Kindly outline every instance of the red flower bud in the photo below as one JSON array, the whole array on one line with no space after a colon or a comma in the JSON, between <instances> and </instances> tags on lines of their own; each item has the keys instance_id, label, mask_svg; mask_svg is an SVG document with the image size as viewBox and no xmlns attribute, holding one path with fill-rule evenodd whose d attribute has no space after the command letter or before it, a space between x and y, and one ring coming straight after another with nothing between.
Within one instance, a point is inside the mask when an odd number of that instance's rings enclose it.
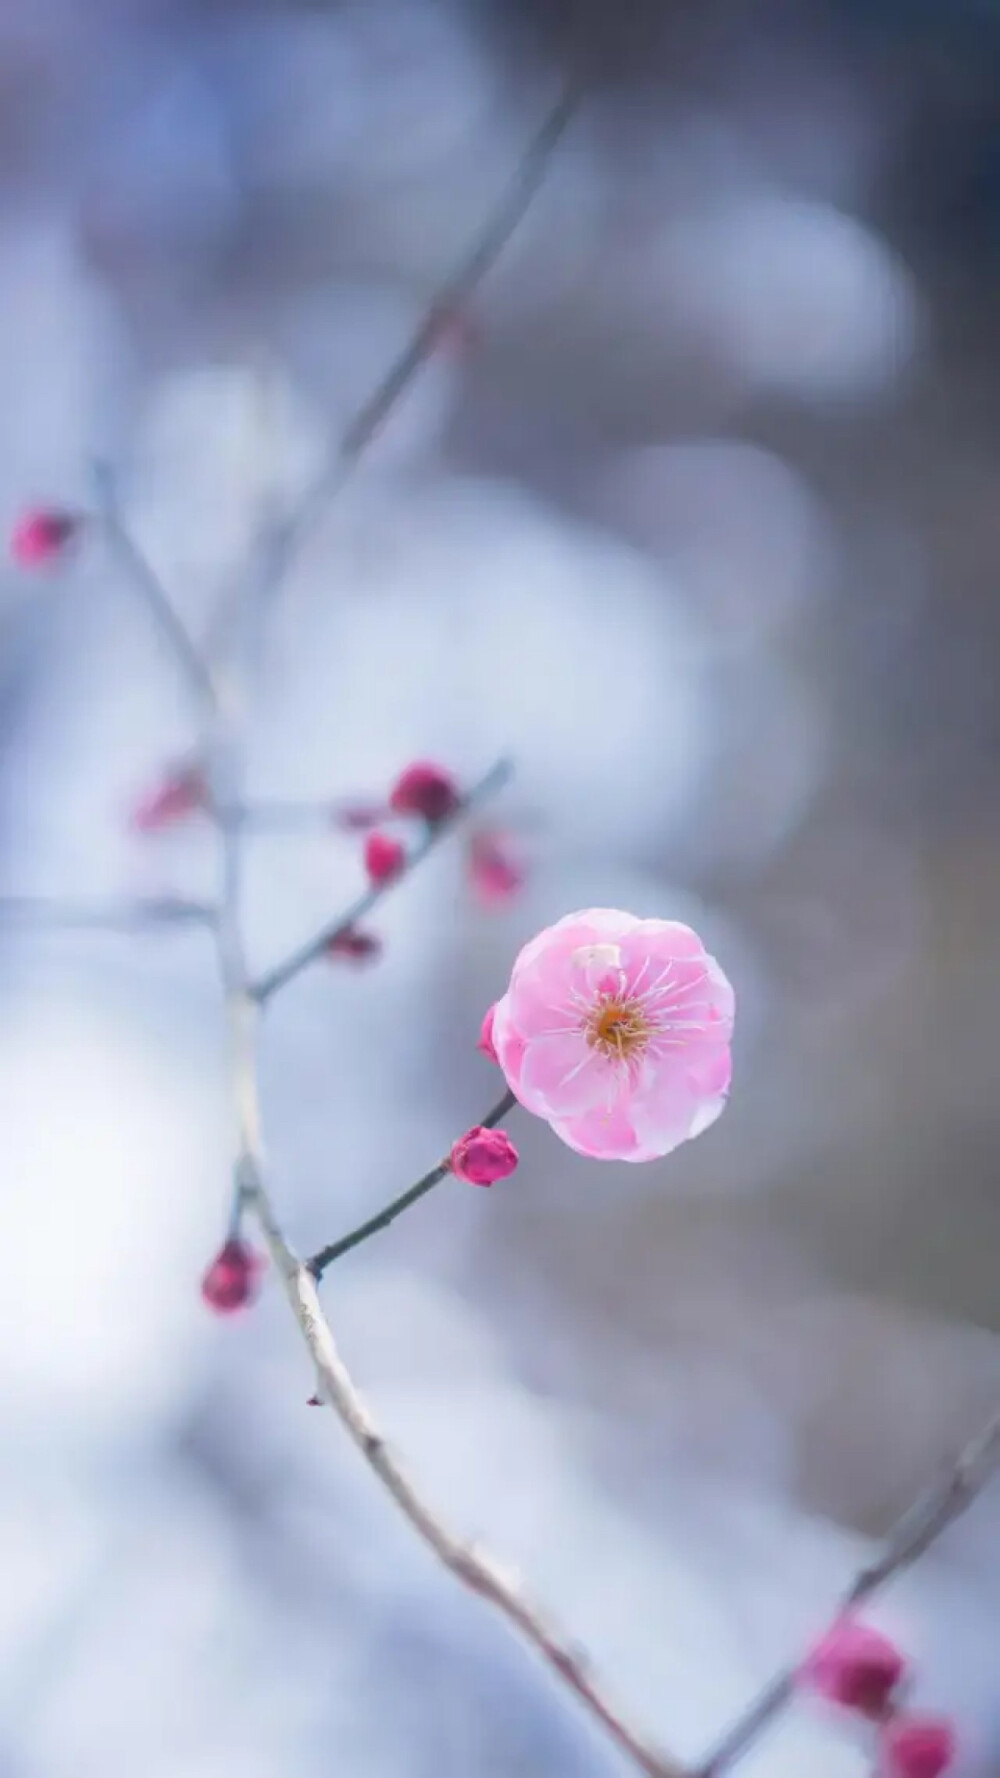
<instances>
[{"instance_id":1,"label":"red flower bud","mask_svg":"<svg viewBox=\"0 0 1000 1778\"><path fill-rule=\"evenodd\" d=\"M518 1165L518 1152L504 1131L476 1126L468 1131L452 1145L449 1158L449 1169L457 1178L476 1185L487 1186L510 1175Z\"/></svg>"},{"instance_id":2,"label":"red flower bud","mask_svg":"<svg viewBox=\"0 0 1000 1778\"><path fill-rule=\"evenodd\" d=\"M800 1682L829 1701L871 1717L879 1717L884 1713L905 1671L904 1657L891 1641L876 1630L845 1617L835 1624L809 1655L800 1670Z\"/></svg>"},{"instance_id":3,"label":"red flower bud","mask_svg":"<svg viewBox=\"0 0 1000 1778\"><path fill-rule=\"evenodd\" d=\"M230 1314L250 1304L255 1297L263 1264L262 1258L239 1237L231 1237L224 1244L204 1274L201 1286L201 1293L204 1300L213 1311L220 1314Z\"/></svg>"},{"instance_id":4,"label":"red flower bud","mask_svg":"<svg viewBox=\"0 0 1000 1778\"><path fill-rule=\"evenodd\" d=\"M52 564L61 558L82 527L83 519L79 514L56 508L33 508L23 513L14 526L9 541L10 554L16 563L23 568L35 568Z\"/></svg>"},{"instance_id":5,"label":"red flower bud","mask_svg":"<svg viewBox=\"0 0 1000 1778\"><path fill-rule=\"evenodd\" d=\"M376 884L389 883L399 876L405 867L406 855L404 846L397 840L379 831L370 834L365 842L364 855L365 868L371 883Z\"/></svg>"},{"instance_id":6,"label":"red flower bud","mask_svg":"<svg viewBox=\"0 0 1000 1778\"><path fill-rule=\"evenodd\" d=\"M204 807L207 799L207 792L203 775L196 767L184 766L176 769L143 797L134 807L131 817L131 826L135 831L148 834L158 832L175 825L189 815Z\"/></svg>"},{"instance_id":7,"label":"red flower bud","mask_svg":"<svg viewBox=\"0 0 1000 1778\"><path fill-rule=\"evenodd\" d=\"M483 906L492 907L500 906L513 898L524 883L524 870L514 856L506 837L492 831L481 830L471 836L467 856L469 882L475 896Z\"/></svg>"},{"instance_id":8,"label":"red flower bud","mask_svg":"<svg viewBox=\"0 0 1000 1778\"><path fill-rule=\"evenodd\" d=\"M939 1778L953 1764L957 1746L957 1738L952 1723L945 1717L912 1713L900 1713L888 1722L880 1737L879 1749L878 1778Z\"/></svg>"},{"instance_id":9,"label":"red flower bud","mask_svg":"<svg viewBox=\"0 0 1000 1778\"><path fill-rule=\"evenodd\" d=\"M349 927L335 934L329 941L326 948L327 954L332 957L342 957L357 963L366 963L376 960L382 950L381 941L374 935L354 927Z\"/></svg>"},{"instance_id":10,"label":"red flower bud","mask_svg":"<svg viewBox=\"0 0 1000 1778\"><path fill-rule=\"evenodd\" d=\"M395 813L421 816L427 823L436 824L456 812L460 802L459 792L452 777L432 763L418 762L411 765L401 774L390 792L389 805Z\"/></svg>"},{"instance_id":11,"label":"red flower bud","mask_svg":"<svg viewBox=\"0 0 1000 1778\"><path fill-rule=\"evenodd\" d=\"M487 1057L493 1063L499 1065L495 1048L493 1043L492 1032L493 1022L497 1003L493 1003L488 1009L483 1019L476 1048Z\"/></svg>"}]
</instances>

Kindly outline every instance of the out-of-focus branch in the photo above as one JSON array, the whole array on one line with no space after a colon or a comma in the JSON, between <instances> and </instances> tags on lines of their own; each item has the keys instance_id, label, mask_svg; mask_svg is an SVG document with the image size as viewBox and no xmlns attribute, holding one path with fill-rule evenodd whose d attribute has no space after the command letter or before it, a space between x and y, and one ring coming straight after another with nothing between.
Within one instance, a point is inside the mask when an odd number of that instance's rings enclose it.
<instances>
[{"instance_id":1,"label":"out-of-focus branch","mask_svg":"<svg viewBox=\"0 0 1000 1778\"><path fill-rule=\"evenodd\" d=\"M210 671L178 615L160 578L126 526L120 514L114 476L109 465L97 462L93 469L97 514L111 549L143 603L203 711L210 711L214 704L214 689Z\"/></svg>"},{"instance_id":2,"label":"out-of-focus branch","mask_svg":"<svg viewBox=\"0 0 1000 1778\"><path fill-rule=\"evenodd\" d=\"M143 930L160 926L212 924L216 910L208 903L170 897L115 901L81 901L45 896L0 896L0 921L38 930L96 930L119 931Z\"/></svg>"},{"instance_id":3,"label":"out-of-focus branch","mask_svg":"<svg viewBox=\"0 0 1000 1778\"><path fill-rule=\"evenodd\" d=\"M334 1261L392 1223L398 1216L445 1178L451 1171L450 1158L446 1156L411 1186L392 1200L380 1211L345 1236L318 1251L307 1263L309 1270L318 1281ZM501 1099L480 1121L479 1128L494 1128L517 1103L513 1094L508 1090Z\"/></svg>"},{"instance_id":4,"label":"out-of-focus branch","mask_svg":"<svg viewBox=\"0 0 1000 1778\"><path fill-rule=\"evenodd\" d=\"M967 1509L1000 1467L1000 1411L963 1449L938 1483L930 1488L897 1522L888 1535L877 1558L859 1572L845 1594L835 1616L858 1608L899 1574L911 1567ZM718 1778L737 1764L771 1722L787 1707L796 1692L799 1666L791 1666L775 1677L724 1735L706 1760L699 1765L690 1778Z\"/></svg>"},{"instance_id":5,"label":"out-of-focus branch","mask_svg":"<svg viewBox=\"0 0 1000 1778\"><path fill-rule=\"evenodd\" d=\"M105 501L107 529L149 610L203 701L221 852L221 892L213 924L229 1034L231 1083L236 1123L235 1204L255 1214L316 1371L318 1387L372 1471L423 1542L464 1587L491 1603L569 1688L637 1769L652 1778L685 1778L683 1768L649 1741L608 1697L583 1654L550 1625L491 1556L452 1533L414 1485L376 1427L339 1354L319 1300L315 1275L290 1247L276 1215L267 1183L259 1098L257 1046L262 1004L378 902L386 887L377 884L346 913L258 983L250 980L242 928L243 849L241 732L246 691L238 668L218 679L203 664L159 582L119 522L107 488ZM410 343L346 434L335 460L290 524L273 530L235 617L252 629L316 513L363 451L434 343L442 318L486 273L529 204L577 101L574 93L560 101L529 148L503 200L470 255L445 286ZM510 766L501 761L461 803L454 816L430 826L407 863L411 869L470 806L503 783ZM408 1202L435 1183L444 1169L436 1168L405 1195ZM406 1206L399 1199L372 1222L379 1227ZM506 1110L506 1098L488 1120L496 1121ZM347 1246L364 1237L356 1230Z\"/></svg>"},{"instance_id":6,"label":"out-of-focus branch","mask_svg":"<svg viewBox=\"0 0 1000 1778\"><path fill-rule=\"evenodd\" d=\"M374 883L346 910L324 926L309 940L253 983L250 991L256 1001L263 1005L305 969L325 954L332 943L362 921L385 896L399 885L445 835L475 806L497 791L509 778L512 769L510 761L501 760L460 800L453 813L426 828L424 835L408 856L404 870L387 882Z\"/></svg>"},{"instance_id":7,"label":"out-of-focus branch","mask_svg":"<svg viewBox=\"0 0 1000 1778\"><path fill-rule=\"evenodd\" d=\"M233 600L220 612L211 636L209 655L214 660L226 652L237 614L249 596L262 611L274 597L290 567L324 511L348 480L402 395L439 342L442 326L469 298L499 258L531 204L546 175L553 154L580 105L583 89L576 79L566 87L531 140L482 231L455 269L443 282L409 340L364 405L358 411L296 509L288 518L274 520L266 527L254 561L250 589L238 588Z\"/></svg>"}]
</instances>

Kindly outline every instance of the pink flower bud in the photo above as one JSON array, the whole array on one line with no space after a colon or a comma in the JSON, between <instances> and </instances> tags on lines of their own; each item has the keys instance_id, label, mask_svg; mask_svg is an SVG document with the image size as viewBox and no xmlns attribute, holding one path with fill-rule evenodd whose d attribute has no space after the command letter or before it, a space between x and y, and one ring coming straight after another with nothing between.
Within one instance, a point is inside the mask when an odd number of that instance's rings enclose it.
<instances>
[{"instance_id":1,"label":"pink flower bud","mask_svg":"<svg viewBox=\"0 0 1000 1778\"><path fill-rule=\"evenodd\" d=\"M355 927L350 927L337 933L329 941L326 948L327 955L336 958L340 957L358 963L374 962L382 952L382 942L374 935Z\"/></svg>"},{"instance_id":2,"label":"pink flower bud","mask_svg":"<svg viewBox=\"0 0 1000 1778\"><path fill-rule=\"evenodd\" d=\"M511 900L523 885L524 870L514 856L507 837L495 832L480 830L471 837L467 855L467 862L470 887L480 904L487 907L497 907Z\"/></svg>"},{"instance_id":3,"label":"pink flower bud","mask_svg":"<svg viewBox=\"0 0 1000 1778\"><path fill-rule=\"evenodd\" d=\"M52 564L61 558L82 527L83 521L80 515L65 510L53 508L33 508L23 513L12 530L9 544L11 556L18 565L24 568L36 568Z\"/></svg>"},{"instance_id":4,"label":"pink flower bud","mask_svg":"<svg viewBox=\"0 0 1000 1778\"><path fill-rule=\"evenodd\" d=\"M496 1009L496 1002L488 1008L483 1019L476 1048L495 1064L498 1064L498 1058L493 1044L492 1031L494 1014Z\"/></svg>"},{"instance_id":5,"label":"pink flower bud","mask_svg":"<svg viewBox=\"0 0 1000 1778\"><path fill-rule=\"evenodd\" d=\"M518 1165L518 1152L504 1131L477 1126L469 1130L453 1144L449 1158L449 1168L456 1177L471 1184L487 1186L510 1175Z\"/></svg>"},{"instance_id":6,"label":"pink flower bud","mask_svg":"<svg viewBox=\"0 0 1000 1778\"><path fill-rule=\"evenodd\" d=\"M364 861L367 874L372 884L383 884L391 882L400 875L405 867L406 855L404 846L397 840L379 831L375 831L368 836L364 850Z\"/></svg>"},{"instance_id":7,"label":"pink flower bud","mask_svg":"<svg viewBox=\"0 0 1000 1778\"><path fill-rule=\"evenodd\" d=\"M226 1241L204 1274L201 1286L201 1294L207 1305L217 1314L230 1314L250 1304L255 1297L263 1264L261 1257L240 1238L232 1237Z\"/></svg>"},{"instance_id":8,"label":"pink flower bud","mask_svg":"<svg viewBox=\"0 0 1000 1778\"><path fill-rule=\"evenodd\" d=\"M800 1670L800 1682L829 1701L871 1717L878 1717L883 1714L904 1674L906 1665L904 1657L891 1641L876 1630L845 1617L835 1624L807 1657Z\"/></svg>"},{"instance_id":9,"label":"pink flower bud","mask_svg":"<svg viewBox=\"0 0 1000 1778\"><path fill-rule=\"evenodd\" d=\"M390 792L389 805L395 813L421 816L427 823L436 824L455 812L460 802L458 790L452 778L440 768L429 762L417 762L409 766L399 777Z\"/></svg>"},{"instance_id":10,"label":"pink flower bud","mask_svg":"<svg viewBox=\"0 0 1000 1778\"><path fill-rule=\"evenodd\" d=\"M207 791L202 773L194 766L184 766L176 769L138 801L132 812L131 825L135 831L147 834L158 832L177 824L191 814L204 807L207 799Z\"/></svg>"},{"instance_id":11,"label":"pink flower bud","mask_svg":"<svg viewBox=\"0 0 1000 1778\"><path fill-rule=\"evenodd\" d=\"M952 1723L945 1717L912 1713L900 1713L889 1720L880 1737L879 1749L878 1778L939 1778L952 1764L956 1755L957 1739Z\"/></svg>"}]
</instances>

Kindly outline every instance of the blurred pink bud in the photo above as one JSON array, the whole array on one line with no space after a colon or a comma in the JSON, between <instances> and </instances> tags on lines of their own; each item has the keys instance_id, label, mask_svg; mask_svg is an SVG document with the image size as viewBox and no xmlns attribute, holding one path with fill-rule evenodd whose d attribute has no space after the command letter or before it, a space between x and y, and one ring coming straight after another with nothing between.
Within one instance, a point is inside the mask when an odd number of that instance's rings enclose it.
<instances>
[{"instance_id":1,"label":"blurred pink bud","mask_svg":"<svg viewBox=\"0 0 1000 1778\"><path fill-rule=\"evenodd\" d=\"M308 1398L307 1397L306 1405L313 1407L318 1407L324 1405L321 1397L315 1394Z\"/></svg>"},{"instance_id":2,"label":"blurred pink bud","mask_svg":"<svg viewBox=\"0 0 1000 1778\"><path fill-rule=\"evenodd\" d=\"M368 836L364 850L364 862L367 875L373 884L389 883L399 876L405 868L406 858L405 848L399 841L379 831L375 831Z\"/></svg>"},{"instance_id":3,"label":"blurred pink bud","mask_svg":"<svg viewBox=\"0 0 1000 1778\"><path fill-rule=\"evenodd\" d=\"M249 1305L255 1297L263 1264L261 1257L240 1238L232 1237L226 1241L206 1271L202 1280L201 1293L206 1304L217 1314L229 1314Z\"/></svg>"},{"instance_id":4,"label":"blurred pink bud","mask_svg":"<svg viewBox=\"0 0 1000 1778\"><path fill-rule=\"evenodd\" d=\"M835 1624L807 1657L800 1670L800 1682L829 1701L872 1717L879 1717L884 1713L905 1672L906 1664L903 1656L891 1641L876 1630L845 1617Z\"/></svg>"},{"instance_id":5,"label":"blurred pink bud","mask_svg":"<svg viewBox=\"0 0 1000 1778\"><path fill-rule=\"evenodd\" d=\"M492 1031L494 1015L496 1008L495 1002L487 1011L483 1019L477 1044L478 1050L486 1056L493 1064L498 1064L498 1058L493 1044Z\"/></svg>"},{"instance_id":6,"label":"blurred pink bud","mask_svg":"<svg viewBox=\"0 0 1000 1778\"><path fill-rule=\"evenodd\" d=\"M374 962L382 953L382 942L374 935L355 927L349 927L333 935L326 947L327 955L334 957L341 957L359 963Z\"/></svg>"},{"instance_id":7,"label":"blurred pink bud","mask_svg":"<svg viewBox=\"0 0 1000 1778\"><path fill-rule=\"evenodd\" d=\"M195 767L186 766L179 768L166 777L137 803L132 812L131 825L135 831L148 834L158 832L174 825L205 806L207 798L206 786L202 773Z\"/></svg>"},{"instance_id":8,"label":"blurred pink bud","mask_svg":"<svg viewBox=\"0 0 1000 1778\"><path fill-rule=\"evenodd\" d=\"M436 824L453 814L460 805L459 792L452 777L433 763L417 762L410 765L399 777L390 792L389 805L395 813L421 816L427 823Z\"/></svg>"},{"instance_id":9,"label":"blurred pink bud","mask_svg":"<svg viewBox=\"0 0 1000 1778\"><path fill-rule=\"evenodd\" d=\"M456 1177L471 1184L487 1186L510 1175L518 1165L518 1151L504 1131L476 1126L471 1129L453 1144L449 1158L449 1168Z\"/></svg>"},{"instance_id":10,"label":"blurred pink bud","mask_svg":"<svg viewBox=\"0 0 1000 1778\"><path fill-rule=\"evenodd\" d=\"M880 1737L877 1773L879 1778L940 1778L952 1764L956 1755L957 1739L952 1723L945 1717L912 1713L900 1713L889 1720Z\"/></svg>"},{"instance_id":11,"label":"blurred pink bud","mask_svg":"<svg viewBox=\"0 0 1000 1778\"><path fill-rule=\"evenodd\" d=\"M55 563L63 554L82 528L83 520L79 514L60 509L39 507L25 511L16 522L12 531L9 544L11 557L22 568L35 568Z\"/></svg>"},{"instance_id":12,"label":"blurred pink bud","mask_svg":"<svg viewBox=\"0 0 1000 1778\"><path fill-rule=\"evenodd\" d=\"M480 830L471 836L467 856L469 882L476 899L485 907L497 907L511 900L524 884L524 870L514 855L508 837L493 831Z\"/></svg>"},{"instance_id":13,"label":"blurred pink bud","mask_svg":"<svg viewBox=\"0 0 1000 1778\"><path fill-rule=\"evenodd\" d=\"M348 832L365 832L376 826L386 813L384 806L358 802L346 802L333 805L330 812L331 823L336 827Z\"/></svg>"}]
</instances>

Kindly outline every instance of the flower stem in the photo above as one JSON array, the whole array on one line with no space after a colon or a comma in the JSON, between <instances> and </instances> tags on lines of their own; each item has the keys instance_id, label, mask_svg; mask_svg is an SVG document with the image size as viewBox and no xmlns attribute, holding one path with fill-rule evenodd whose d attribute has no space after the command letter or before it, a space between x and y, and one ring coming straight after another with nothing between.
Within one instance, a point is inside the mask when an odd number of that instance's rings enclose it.
<instances>
[{"instance_id":1,"label":"flower stem","mask_svg":"<svg viewBox=\"0 0 1000 1778\"><path fill-rule=\"evenodd\" d=\"M399 885L423 859L475 806L500 789L510 776L512 768L510 760L500 759L487 773L458 803L453 813L436 823L428 824L421 840L409 853L404 870L386 881L371 884L350 907L272 969L252 983L249 990L254 1000L263 1005L327 951L330 944L367 916L389 891Z\"/></svg>"},{"instance_id":2,"label":"flower stem","mask_svg":"<svg viewBox=\"0 0 1000 1778\"><path fill-rule=\"evenodd\" d=\"M379 1212L345 1236L323 1248L307 1261L307 1268L318 1281L332 1262L390 1224L403 1212L440 1182L450 1171L449 1158L445 1157L416 1182L392 1200ZM501 1099L481 1120L481 1127L495 1127L517 1103L509 1089Z\"/></svg>"}]
</instances>

